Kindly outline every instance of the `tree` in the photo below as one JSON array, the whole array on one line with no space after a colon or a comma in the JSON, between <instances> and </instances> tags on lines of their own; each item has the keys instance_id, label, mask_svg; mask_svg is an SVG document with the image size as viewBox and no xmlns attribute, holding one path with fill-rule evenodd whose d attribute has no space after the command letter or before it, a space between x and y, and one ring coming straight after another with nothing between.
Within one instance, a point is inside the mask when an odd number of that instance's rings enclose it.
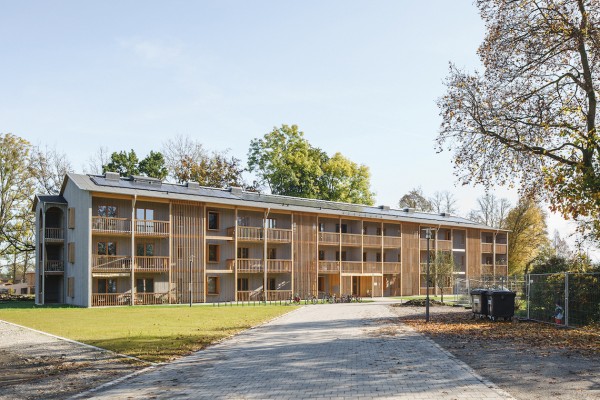
<instances>
[{"instance_id":1,"label":"tree","mask_svg":"<svg viewBox=\"0 0 600 400\"><path fill-rule=\"evenodd\" d=\"M511 275L524 273L527 267L538 255L543 248L548 246L549 242L547 236L546 213L536 201L532 199L521 197L516 206L509 211L503 226L504 228L509 230L510 239L508 243L508 271Z\"/></svg>"},{"instance_id":2,"label":"tree","mask_svg":"<svg viewBox=\"0 0 600 400\"><path fill-rule=\"evenodd\" d=\"M453 194L448 191L441 191L443 192L436 191L433 196L428 200L432 207L432 211L439 213L455 214L457 211L456 203L457 203L456 199Z\"/></svg>"},{"instance_id":3,"label":"tree","mask_svg":"<svg viewBox=\"0 0 600 400\"><path fill-rule=\"evenodd\" d=\"M109 152L107 147L100 147L95 154L91 156L88 160L88 165L83 167L84 172L88 174L99 175L104 173L104 166L108 164L110 160Z\"/></svg>"},{"instance_id":4,"label":"tree","mask_svg":"<svg viewBox=\"0 0 600 400\"><path fill-rule=\"evenodd\" d=\"M73 168L65 153L60 153L54 148L48 148L47 146L43 148L39 147L33 148L31 157L32 169L38 192L51 195L55 195L59 194L65 175L70 172L73 172Z\"/></svg>"},{"instance_id":5,"label":"tree","mask_svg":"<svg viewBox=\"0 0 600 400\"><path fill-rule=\"evenodd\" d=\"M477 201L478 208L469 212L468 219L469 219L487 226L498 228L504 228L505 219L510 208L510 204L508 200L504 198L498 199L494 194L487 193L483 196L478 198Z\"/></svg>"},{"instance_id":6,"label":"tree","mask_svg":"<svg viewBox=\"0 0 600 400\"><path fill-rule=\"evenodd\" d=\"M444 288L445 288L451 285L451 280L455 267L454 259L452 253L448 251L437 251L434 256L432 264L431 264L433 276L435 277L435 285L439 288L441 296L441 302L443 302Z\"/></svg>"},{"instance_id":7,"label":"tree","mask_svg":"<svg viewBox=\"0 0 600 400\"><path fill-rule=\"evenodd\" d=\"M118 152L113 152L110 157L110 161L102 167L103 173L109 171L118 173L124 177L143 174L147 176L157 178L162 180L167 176L168 172L165 166L165 160L161 152L150 151L147 157L140 161L133 149L129 152L124 151Z\"/></svg>"},{"instance_id":8,"label":"tree","mask_svg":"<svg viewBox=\"0 0 600 400\"><path fill-rule=\"evenodd\" d=\"M486 37L478 52L485 69L483 73L468 74L451 65L446 94L438 102L443 120L437 141L440 150L453 148L456 172L461 182L481 184L487 186L519 183L524 192L538 192L552 207L567 217L592 217L596 227L600 229L600 141L596 127L600 64L600 2L588 0L547 0L543 1L477 0L477 4L487 28Z\"/></svg>"},{"instance_id":9,"label":"tree","mask_svg":"<svg viewBox=\"0 0 600 400\"><path fill-rule=\"evenodd\" d=\"M150 151L150 153L142 160L138 163L139 172L144 175L162 180L166 178L168 174L167 169L165 165L165 160L163 154L159 152Z\"/></svg>"},{"instance_id":10,"label":"tree","mask_svg":"<svg viewBox=\"0 0 600 400\"><path fill-rule=\"evenodd\" d=\"M414 188L402 197L399 201L399 208L412 208L420 211L429 212L433 212L433 207L430 201L426 199L421 188Z\"/></svg>"},{"instance_id":11,"label":"tree","mask_svg":"<svg viewBox=\"0 0 600 400\"><path fill-rule=\"evenodd\" d=\"M193 167L202 163L208 156L201 143L192 139L188 136L177 135L174 139L170 139L163 143L162 152L165 158L165 162L169 175L179 183L183 183L192 180L191 176Z\"/></svg>"},{"instance_id":12,"label":"tree","mask_svg":"<svg viewBox=\"0 0 600 400\"><path fill-rule=\"evenodd\" d=\"M304 133L298 130L297 125L283 125L279 128L275 128L263 137L251 141L248 156L248 170L257 174L260 184L268 186L271 193L275 194L311 198L316 198L334 201L346 201L356 203L373 204L373 194L370 190L370 175L368 167L354 163L339 153L330 158L324 151L311 145L304 137Z\"/></svg>"}]
</instances>

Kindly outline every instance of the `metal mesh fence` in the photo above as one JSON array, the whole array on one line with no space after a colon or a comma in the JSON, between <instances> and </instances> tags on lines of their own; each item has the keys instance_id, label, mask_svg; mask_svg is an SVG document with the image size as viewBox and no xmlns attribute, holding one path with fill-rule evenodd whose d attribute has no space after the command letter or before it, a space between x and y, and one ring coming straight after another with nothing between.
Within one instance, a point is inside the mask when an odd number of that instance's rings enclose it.
<instances>
[{"instance_id":1,"label":"metal mesh fence","mask_svg":"<svg viewBox=\"0 0 600 400\"><path fill-rule=\"evenodd\" d=\"M524 277L520 276L485 276L475 279L455 279L454 284L455 303L465 305L471 305L471 298L470 293L471 289L508 290L518 293L515 300L515 309L519 315L519 309L524 316L526 305L526 287Z\"/></svg>"},{"instance_id":2,"label":"metal mesh fence","mask_svg":"<svg viewBox=\"0 0 600 400\"><path fill-rule=\"evenodd\" d=\"M556 274L530 274L527 279L528 299L528 318L535 320L578 327L600 322L600 273L558 273Z\"/></svg>"}]
</instances>

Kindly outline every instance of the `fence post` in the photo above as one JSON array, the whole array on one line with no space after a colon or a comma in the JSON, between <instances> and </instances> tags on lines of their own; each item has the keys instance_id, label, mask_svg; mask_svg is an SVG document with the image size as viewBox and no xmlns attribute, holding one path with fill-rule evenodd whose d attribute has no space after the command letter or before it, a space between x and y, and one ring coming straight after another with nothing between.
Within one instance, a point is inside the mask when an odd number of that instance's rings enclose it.
<instances>
[{"instance_id":1,"label":"fence post","mask_svg":"<svg viewBox=\"0 0 600 400\"><path fill-rule=\"evenodd\" d=\"M526 276L526 286L527 306L527 319L530 320L530 290L531 280L531 276L532 275L528 274Z\"/></svg>"},{"instance_id":2,"label":"fence post","mask_svg":"<svg viewBox=\"0 0 600 400\"><path fill-rule=\"evenodd\" d=\"M567 271L565 274L565 287L564 294L565 300L564 298L565 312L564 316L565 320L565 326L569 326L569 318L568 320L569 314L569 301L568 303L569 297L569 284L568 280L569 278L569 274Z\"/></svg>"}]
</instances>

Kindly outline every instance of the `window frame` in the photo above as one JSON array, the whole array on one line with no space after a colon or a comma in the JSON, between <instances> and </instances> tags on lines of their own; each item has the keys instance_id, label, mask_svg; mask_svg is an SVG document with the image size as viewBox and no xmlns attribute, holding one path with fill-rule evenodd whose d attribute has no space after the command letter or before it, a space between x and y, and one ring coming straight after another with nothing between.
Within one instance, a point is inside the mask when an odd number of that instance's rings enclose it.
<instances>
[{"instance_id":1,"label":"window frame","mask_svg":"<svg viewBox=\"0 0 600 400\"><path fill-rule=\"evenodd\" d=\"M207 276L206 285L206 291L207 295L219 295L220 293L220 277L216 276ZM214 282L214 291L210 291L212 290L211 286L211 281Z\"/></svg>"},{"instance_id":2,"label":"window frame","mask_svg":"<svg viewBox=\"0 0 600 400\"><path fill-rule=\"evenodd\" d=\"M219 263L220 261L220 245L216 244L209 243L208 245L207 243L207 251L206 255L207 259L207 263ZM215 248L216 250L216 259L211 259L211 248Z\"/></svg>"},{"instance_id":3,"label":"window frame","mask_svg":"<svg viewBox=\"0 0 600 400\"><path fill-rule=\"evenodd\" d=\"M207 230L212 231L218 231L220 228L220 213L216 211L207 211ZM215 215L216 227L211 228L211 215Z\"/></svg>"}]
</instances>

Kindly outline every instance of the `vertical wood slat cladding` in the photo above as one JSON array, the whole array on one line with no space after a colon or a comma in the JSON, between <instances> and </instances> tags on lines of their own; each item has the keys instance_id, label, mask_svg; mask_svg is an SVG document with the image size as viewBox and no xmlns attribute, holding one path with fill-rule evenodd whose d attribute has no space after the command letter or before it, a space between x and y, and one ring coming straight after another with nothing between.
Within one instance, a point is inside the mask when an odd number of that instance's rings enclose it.
<instances>
[{"instance_id":1,"label":"vertical wood slat cladding","mask_svg":"<svg viewBox=\"0 0 600 400\"><path fill-rule=\"evenodd\" d=\"M467 233L467 244L466 242L467 249L466 264L467 278L478 278L481 274L481 246L480 242L481 232L479 229L468 229L466 235Z\"/></svg>"},{"instance_id":2,"label":"vertical wood slat cladding","mask_svg":"<svg viewBox=\"0 0 600 400\"><path fill-rule=\"evenodd\" d=\"M294 248L293 252L294 284L293 292L302 296L307 295L312 295L317 296L317 249L316 245L317 225L317 217L313 215L298 214L294 214L294 226L293 230Z\"/></svg>"},{"instance_id":3,"label":"vertical wood slat cladding","mask_svg":"<svg viewBox=\"0 0 600 400\"><path fill-rule=\"evenodd\" d=\"M402 229L402 276L401 289L402 295L414 295L419 294L419 269L420 265L419 242L419 225L412 223L403 223L401 227Z\"/></svg>"},{"instance_id":4,"label":"vertical wood slat cladding","mask_svg":"<svg viewBox=\"0 0 600 400\"><path fill-rule=\"evenodd\" d=\"M193 255L192 268L192 303L204 302L204 268L205 260L203 250L202 226L203 222L203 207L200 203L188 202L173 202L172 209L172 258L173 262L171 278L173 295L171 300L176 303L186 303L190 302L189 293L190 269L189 257Z\"/></svg>"}]
</instances>

